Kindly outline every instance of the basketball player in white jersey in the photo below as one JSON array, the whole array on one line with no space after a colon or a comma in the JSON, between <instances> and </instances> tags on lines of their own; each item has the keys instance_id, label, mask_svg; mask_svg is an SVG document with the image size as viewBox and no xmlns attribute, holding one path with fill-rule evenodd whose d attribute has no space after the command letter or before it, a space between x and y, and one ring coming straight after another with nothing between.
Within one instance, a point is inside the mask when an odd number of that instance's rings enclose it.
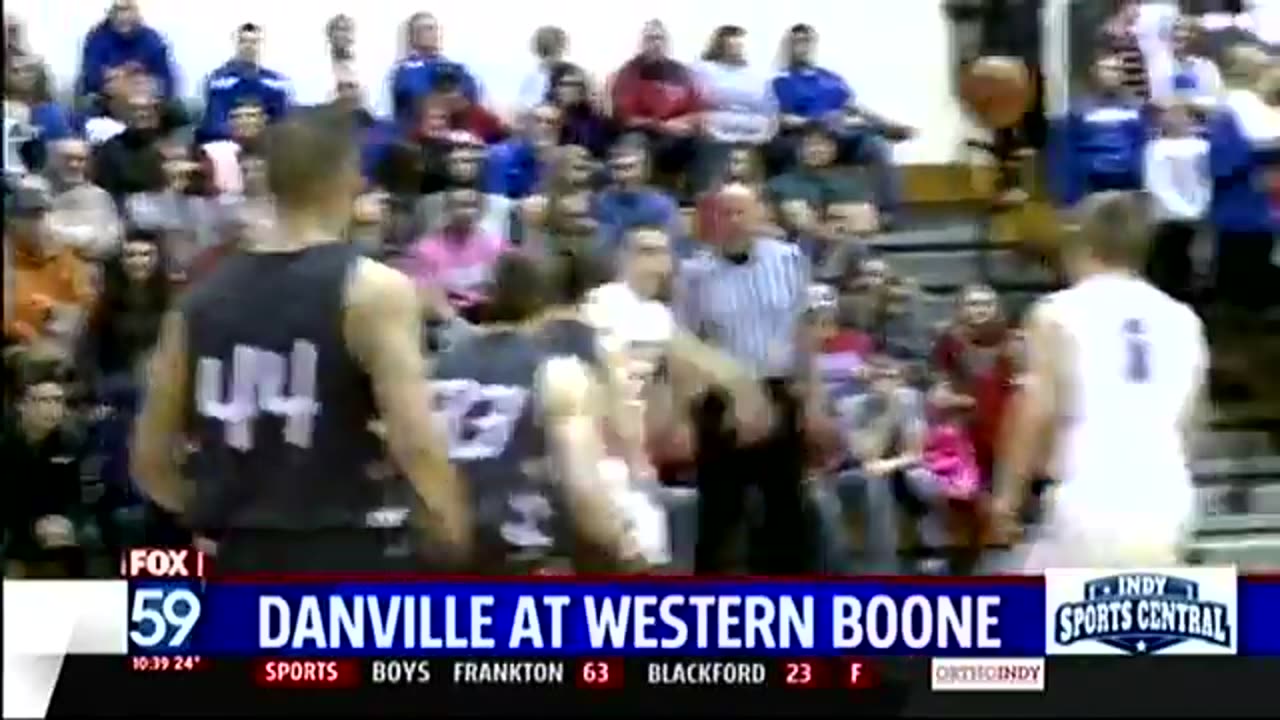
<instances>
[{"instance_id":1,"label":"basketball player in white jersey","mask_svg":"<svg viewBox=\"0 0 1280 720\"><path fill-rule=\"evenodd\" d=\"M758 385L739 363L677 328L672 312L662 299L673 268L670 238L663 227L643 225L629 229L621 259L620 279L589 291L581 315L595 329L613 384L621 389L621 396L610 408L610 422L619 438L625 463L614 461L605 476L613 480L621 507L629 514L644 546L654 548L665 544L665 515L658 512L652 470L646 457L646 442L655 429L669 436L673 426L684 424L684 407L701 388L714 384L724 388L731 394L741 435L750 437L768 424L769 407ZM667 382L657 382L657 376L665 369Z\"/></svg>"},{"instance_id":2,"label":"basketball player in white jersey","mask_svg":"<svg viewBox=\"0 0 1280 720\"><path fill-rule=\"evenodd\" d=\"M1076 236L1064 241L1064 266L1074 285L1043 299L1032 310L1027 325L1027 376L1007 423L996 487L996 515L1006 528L1025 499L1030 481L1045 473L1055 481L1047 493L1043 527L1030 547L1025 569L1033 573L1052 567L1153 567L1177 565L1196 507L1189 462L1189 443L1207 370L1208 354L1202 323L1192 310L1152 286L1138 274L1145 261L1149 231L1145 200L1135 193L1106 192L1085 199Z\"/></svg>"}]
</instances>

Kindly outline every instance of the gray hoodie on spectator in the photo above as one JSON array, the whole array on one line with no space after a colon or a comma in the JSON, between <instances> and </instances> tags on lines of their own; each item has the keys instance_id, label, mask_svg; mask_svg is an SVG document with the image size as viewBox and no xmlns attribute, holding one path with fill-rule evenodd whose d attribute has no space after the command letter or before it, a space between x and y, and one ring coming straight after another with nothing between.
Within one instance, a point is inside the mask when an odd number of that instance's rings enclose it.
<instances>
[{"instance_id":1,"label":"gray hoodie on spectator","mask_svg":"<svg viewBox=\"0 0 1280 720\"><path fill-rule=\"evenodd\" d=\"M219 242L222 230L228 221L230 212L223 202L203 197L187 195L170 190L160 192L135 194L128 197L125 204L125 214L130 223L135 226L163 232L166 237L166 253L172 270L184 270L196 255Z\"/></svg>"},{"instance_id":2,"label":"gray hoodie on spectator","mask_svg":"<svg viewBox=\"0 0 1280 720\"><path fill-rule=\"evenodd\" d=\"M121 241L121 225L116 206L109 193L99 187L88 182L68 186L52 185L54 196L49 217L50 226L54 237L60 242L76 250L83 256L95 259L107 257L118 249Z\"/></svg>"}]
</instances>

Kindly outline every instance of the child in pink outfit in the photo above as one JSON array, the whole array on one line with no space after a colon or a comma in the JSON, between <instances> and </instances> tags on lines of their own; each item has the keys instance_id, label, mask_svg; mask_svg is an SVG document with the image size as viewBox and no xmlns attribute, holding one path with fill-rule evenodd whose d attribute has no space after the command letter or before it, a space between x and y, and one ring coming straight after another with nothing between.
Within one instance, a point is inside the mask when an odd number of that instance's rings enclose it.
<instances>
[{"instance_id":1,"label":"child in pink outfit","mask_svg":"<svg viewBox=\"0 0 1280 720\"><path fill-rule=\"evenodd\" d=\"M481 198L473 189L451 190L446 197L446 210L450 219L439 234L425 236L414 243L407 253L400 267L421 286L437 287L443 290L452 306L463 312L486 301L492 273L498 259L508 248L506 239L485 234L476 222L479 217Z\"/></svg>"},{"instance_id":2,"label":"child in pink outfit","mask_svg":"<svg viewBox=\"0 0 1280 720\"><path fill-rule=\"evenodd\" d=\"M944 421L931 426L926 437L924 452L924 465L934 476L947 497L957 500L970 500L977 494L981 484L974 448L963 427L952 421Z\"/></svg>"}]
</instances>

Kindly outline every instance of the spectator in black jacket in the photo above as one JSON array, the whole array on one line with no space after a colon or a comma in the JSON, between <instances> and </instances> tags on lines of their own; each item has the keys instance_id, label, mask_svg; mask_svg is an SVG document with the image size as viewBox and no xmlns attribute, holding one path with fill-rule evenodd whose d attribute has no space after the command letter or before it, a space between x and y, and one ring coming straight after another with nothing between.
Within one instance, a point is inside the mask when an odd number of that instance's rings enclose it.
<instances>
[{"instance_id":1,"label":"spectator in black jacket","mask_svg":"<svg viewBox=\"0 0 1280 720\"><path fill-rule=\"evenodd\" d=\"M81 438L70 426L67 414L67 386L65 373L55 366L31 364L20 372L17 412L6 420L2 438L3 459L8 479L3 506L5 530L9 540L6 549L6 576L52 578L81 576L84 572L84 553L78 539L84 508L81 490L81 463L85 454L85 446Z\"/></svg>"},{"instance_id":2,"label":"spectator in black jacket","mask_svg":"<svg viewBox=\"0 0 1280 720\"><path fill-rule=\"evenodd\" d=\"M96 183L113 196L119 204L129 195L137 193L158 192L166 187L165 159L160 145L165 133L161 123L161 108L154 94L139 92L128 99L126 127L122 132L103 143L96 151L93 165Z\"/></svg>"}]
</instances>

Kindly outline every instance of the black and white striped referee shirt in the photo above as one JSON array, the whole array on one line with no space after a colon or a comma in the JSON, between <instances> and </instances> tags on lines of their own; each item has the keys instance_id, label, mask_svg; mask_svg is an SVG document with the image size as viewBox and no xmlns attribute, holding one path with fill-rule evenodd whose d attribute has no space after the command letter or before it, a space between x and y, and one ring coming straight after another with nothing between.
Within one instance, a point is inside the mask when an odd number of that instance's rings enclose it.
<instances>
[{"instance_id":1,"label":"black and white striped referee shirt","mask_svg":"<svg viewBox=\"0 0 1280 720\"><path fill-rule=\"evenodd\" d=\"M798 335L807 305L811 270L809 261L796 245L768 238L756 239L744 262L736 262L716 252L699 253L681 265L674 287L673 308L677 322L687 330L757 371L761 377L791 377L803 371L797 345Z\"/></svg>"}]
</instances>

